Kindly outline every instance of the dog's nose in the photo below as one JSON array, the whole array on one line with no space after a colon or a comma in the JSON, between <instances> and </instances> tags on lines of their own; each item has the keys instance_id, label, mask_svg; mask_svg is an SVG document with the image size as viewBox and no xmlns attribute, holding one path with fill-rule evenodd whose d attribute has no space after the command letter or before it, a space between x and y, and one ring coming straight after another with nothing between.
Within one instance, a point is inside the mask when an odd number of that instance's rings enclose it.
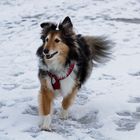
<instances>
[{"instance_id":1,"label":"dog's nose","mask_svg":"<svg viewBox=\"0 0 140 140\"><path fill-rule=\"evenodd\" d=\"M49 51L46 47L43 51L44 54L48 54L49 52Z\"/></svg>"}]
</instances>

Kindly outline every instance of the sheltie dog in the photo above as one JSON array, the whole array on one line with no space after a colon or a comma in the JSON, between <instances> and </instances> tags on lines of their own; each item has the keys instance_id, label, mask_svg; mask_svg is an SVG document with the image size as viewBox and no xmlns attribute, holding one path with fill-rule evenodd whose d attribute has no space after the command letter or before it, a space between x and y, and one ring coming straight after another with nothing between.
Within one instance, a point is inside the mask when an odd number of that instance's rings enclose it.
<instances>
[{"instance_id":1,"label":"sheltie dog","mask_svg":"<svg viewBox=\"0 0 140 140\"><path fill-rule=\"evenodd\" d=\"M36 53L39 59L39 69L38 76L41 84L40 88L39 99L39 112L42 117L41 126L41 130L51 130L51 123L53 111L53 101L57 95L62 95L63 98L62 103L62 107L60 117L67 120L68 114L68 110L72 103L78 91L88 78L92 72L92 68L96 66L101 63L103 64L109 60L111 52L111 43L104 37L100 37L77 35L73 29L73 25L69 17L65 17L65 18L61 23L57 24L50 22L45 22L40 25L42 29L41 36L43 43L38 49Z\"/></svg>"}]
</instances>

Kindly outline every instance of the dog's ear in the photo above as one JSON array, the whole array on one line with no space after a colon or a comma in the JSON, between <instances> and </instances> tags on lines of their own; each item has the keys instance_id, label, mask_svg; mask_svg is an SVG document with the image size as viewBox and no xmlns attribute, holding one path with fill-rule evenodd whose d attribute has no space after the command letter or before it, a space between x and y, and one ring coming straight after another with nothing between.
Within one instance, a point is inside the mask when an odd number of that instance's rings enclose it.
<instances>
[{"instance_id":1,"label":"dog's ear","mask_svg":"<svg viewBox=\"0 0 140 140\"><path fill-rule=\"evenodd\" d=\"M48 33L52 30L56 30L57 25L55 23L47 22L43 22L45 23L41 23L40 26L42 29L41 38L43 41L44 43L45 41L45 39Z\"/></svg>"},{"instance_id":2,"label":"dog's ear","mask_svg":"<svg viewBox=\"0 0 140 140\"><path fill-rule=\"evenodd\" d=\"M65 18L62 23L62 26L65 28L72 28L73 26L73 25L70 18L68 16L66 17Z\"/></svg>"},{"instance_id":3,"label":"dog's ear","mask_svg":"<svg viewBox=\"0 0 140 140\"><path fill-rule=\"evenodd\" d=\"M56 25L55 23L47 22L43 22L45 23L41 23L40 26L40 27L44 29L45 28L53 30L55 30L57 26Z\"/></svg>"},{"instance_id":4,"label":"dog's ear","mask_svg":"<svg viewBox=\"0 0 140 140\"><path fill-rule=\"evenodd\" d=\"M49 23L44 22L46 23L41 23L40 26L41 28L45 28L43 27L48 26Z\"/></svg>"},{"instance_id":5,"label":"dog's ear","mask_svg":"<svg viewBox=\"0 0 140 140\"><path fill-rule=\"evenodd\" d=\"M68 16L66 17L65 18L59 25L59 30L61 30L66 34L73 33L73 25L70 18Z\"/></svg>"}]
</instances>

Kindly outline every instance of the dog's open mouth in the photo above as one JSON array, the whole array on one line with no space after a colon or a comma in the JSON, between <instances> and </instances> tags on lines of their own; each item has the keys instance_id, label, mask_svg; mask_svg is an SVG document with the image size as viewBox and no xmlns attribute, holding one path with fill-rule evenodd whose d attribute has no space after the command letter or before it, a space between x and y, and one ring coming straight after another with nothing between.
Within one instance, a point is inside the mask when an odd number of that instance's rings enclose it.
<instances>
[{"instance_id":1,"label":"dog's open mouth","mask_svg":"<svg viewBox=\"0 0 140 140\"><path fill-rule=\"evenodd\" d=\"M57 51L52 54L47 54L45 55L47 59L50 59L55 56L58 52Z\"/></svg>"}]
</instances>

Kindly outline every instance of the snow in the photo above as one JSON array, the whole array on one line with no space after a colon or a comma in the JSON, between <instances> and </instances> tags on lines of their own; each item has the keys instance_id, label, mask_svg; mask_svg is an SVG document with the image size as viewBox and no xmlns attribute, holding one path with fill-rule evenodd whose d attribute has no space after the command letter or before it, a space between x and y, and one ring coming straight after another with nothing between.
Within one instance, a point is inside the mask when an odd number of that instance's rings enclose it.
<instances>
[{"instance_id":1,"label":"snow","mask_svg":"<svg viewBox=\"0 0 140 140\"><path fill-rule=\"evenodd\" d=\"M42 0L41 1L35 0L1 0L0 3L0 49L0 130L0 140L21 140L25 139L32 140L41 140L46 139L57 140L55 139L63 140L67 139L72 140L139 140L140 136L140 61L140 20L139 16L140 12L140 4L139 0L88 0L84 1L80 0L76 1L72 0L67 1L63 0L54 0L50 1ZM79 92L75 102L70 111L70 116L67 121L59 119L60 103L60 99L56 100L53 120L52 124L53 128L53 132L40 131L38 124L39 121L37 105L37 99L39 87L39 83L37 77L37 59L35 55L36 50L41 43L40 36L40 28L39 24L44 21L54 21L59 22L67 15L71 17L76 31L78 33L90 35L106 35L115 42L114 51L114 59L104 66L94 69L94 70L90 78Z\"/></svg>"}]
</instances>

